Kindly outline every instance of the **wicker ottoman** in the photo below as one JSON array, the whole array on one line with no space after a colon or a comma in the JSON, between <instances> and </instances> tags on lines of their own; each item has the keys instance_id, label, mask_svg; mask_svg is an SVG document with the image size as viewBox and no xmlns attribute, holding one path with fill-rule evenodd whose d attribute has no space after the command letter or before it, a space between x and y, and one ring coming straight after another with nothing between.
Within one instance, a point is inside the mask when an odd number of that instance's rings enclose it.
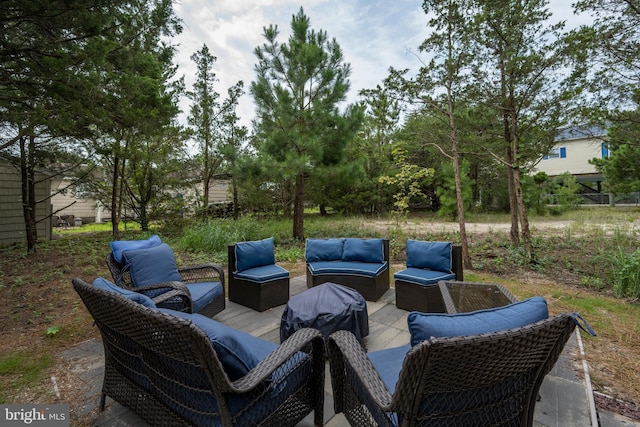
<instances>
[{"instance_id":1,"label":"wicker ottoman","mask_svg":"<svg viewBox=\"0 0 640 427\"><path fill-rule=\"evenodd\" d=\"M297 330L302 328L309 327L317 329L322 333L325 339L332 333L338 330L347 330L353 333L359 341L369 334L368 314L366 302L362 295L353 289L348 287L328 282L311 288L289 299L281 319L280 332L281 342L285 340Z\"/></svg>"}]
</instances>

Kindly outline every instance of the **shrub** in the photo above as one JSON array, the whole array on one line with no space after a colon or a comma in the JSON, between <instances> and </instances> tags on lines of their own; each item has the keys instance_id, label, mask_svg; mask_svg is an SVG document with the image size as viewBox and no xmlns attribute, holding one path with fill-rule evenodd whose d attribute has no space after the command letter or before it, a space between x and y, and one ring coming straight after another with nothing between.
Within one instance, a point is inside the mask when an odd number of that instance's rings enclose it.
<instances>
[{"instance_id":1,"label":"shrub","mask_svg":"<svg viewBox=\"0 0 640 427\"><path fill-rule=\"evenodd\" d=\"M612 263L613 265L612 278L614 291L617 297L627 297L635 299L640 298L640 250L629 253L620 248L613 257Z\"/></svg>"}]
</instances>

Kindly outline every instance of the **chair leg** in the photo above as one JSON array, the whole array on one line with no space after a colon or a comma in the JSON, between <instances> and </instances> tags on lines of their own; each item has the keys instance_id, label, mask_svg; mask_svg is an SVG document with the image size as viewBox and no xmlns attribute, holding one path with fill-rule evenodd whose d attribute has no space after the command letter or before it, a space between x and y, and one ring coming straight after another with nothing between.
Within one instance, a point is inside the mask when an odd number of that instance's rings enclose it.
<instances>
[{"instance_id":1,"label":"chair leg","mask_svg":"<svg viewBox=\"0 0 640 427\"><path fill-rule=\"evenodd\" d=\"M100 398L100 402L99 406L100 408L100 412L103 412L105 408L106 398L106 393L102 392Z\"/></svg>"}]
</instances>

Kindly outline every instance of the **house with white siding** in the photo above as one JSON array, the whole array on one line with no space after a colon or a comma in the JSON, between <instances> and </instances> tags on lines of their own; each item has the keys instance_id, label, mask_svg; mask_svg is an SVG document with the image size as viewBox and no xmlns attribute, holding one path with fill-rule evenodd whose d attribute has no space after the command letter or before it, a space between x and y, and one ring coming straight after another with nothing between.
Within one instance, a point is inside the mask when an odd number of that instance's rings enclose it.
<instances>
[{"instance_id":1,"label":"house with white siding","mask_svg":"<svg viewBox=\"0 0 640 427\"><path fill-rule=\"evenodd\" d=\"M601 159L609 156L606 140L606 129L595 126L579 126L562 130L556 138L556 143L547 155L543 157L535 167L532 173L545 172L548 176L553 178L568 172L573 175L582 188L581 195L586 203L609 204L609 194L603 192L602 185L604 178L589 161L595 158Z\"/></svg>"},{"instance_id":2,"label":"house with white siding","mask_svg":"<svg viewBox=\"0 0 640 427\"><path fill-rule=\"evenodd\" d=\"M81 218L83 223L103 222L111 220L111 214L109 209L98 201L89 197L84 197L81 191L74 191L72 178L53 178L51 181L51 187L53 211L59 216L68 215L72 215L76 218ZM211 183L209 190L209 199L211 204L226 202L231 198L228 191L230 183L229 179L214 179ZM196 190L192 188L184 188L179 193L190 197L196 194ZM202 184L197 185L200 195L202 192Z\"/></svg>"}]
</instances>

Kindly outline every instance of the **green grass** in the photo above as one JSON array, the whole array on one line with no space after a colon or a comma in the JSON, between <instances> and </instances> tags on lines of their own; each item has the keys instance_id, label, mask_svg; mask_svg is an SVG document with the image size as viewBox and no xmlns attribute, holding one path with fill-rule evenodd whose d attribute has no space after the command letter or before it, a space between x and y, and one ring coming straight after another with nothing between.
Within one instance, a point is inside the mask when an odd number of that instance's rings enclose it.
<instances>
[{"instance_id":1,"label":"green grass","mask_svg":"<svg viewBox=\"0 0 640 427\"><path fill-rule=\"evenodd\" d=\"M11 401L11 395L5 393L13 388L17 389L30 388L40 383L46 379L46 373L51 364L51 357L49 353L42 353L24 350L6 355L0 356L0 375L3 379L4 384L11 384L8 388L0 391L0 404L15 403Z\"/></svg>"}]
</instances>

